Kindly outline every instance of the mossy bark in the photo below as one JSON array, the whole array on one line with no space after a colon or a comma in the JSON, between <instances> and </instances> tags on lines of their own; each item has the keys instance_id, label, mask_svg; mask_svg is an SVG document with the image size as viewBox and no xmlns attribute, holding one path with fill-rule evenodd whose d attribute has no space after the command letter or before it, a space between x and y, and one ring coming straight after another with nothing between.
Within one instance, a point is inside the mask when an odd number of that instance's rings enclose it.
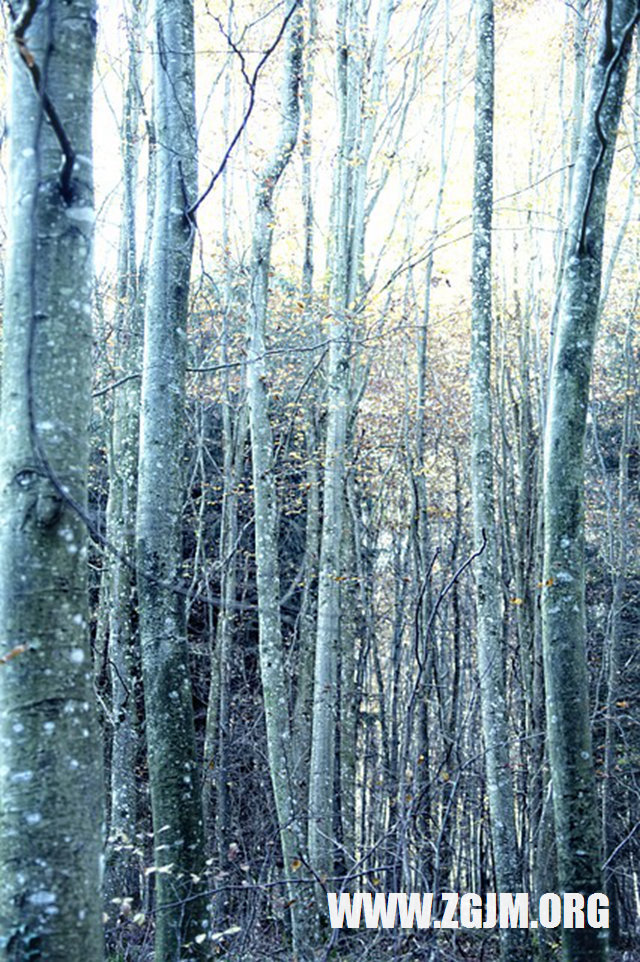
<instances>
[{"instance_id":1,"label":"mossy bark","mask_svg":"<svg viewBox=\"0 0 640 962\"><path fill-rule=\"evenodd\" d=\"M544 587L542 597L543 650L547 705L547 720L560 890L588 894L602 890L602 834L596 792L592 749L585 636L584 501L584 439L600 290L606 198L628 67L631 36L638 5L630 0L613 0L605 9L574 172L558 328L555 334L545 434L543 491L544 513ZM602 962L607 956L606 933L602 929L563 929L563 959L584 962Z\"/></svg>"}]
</instances>

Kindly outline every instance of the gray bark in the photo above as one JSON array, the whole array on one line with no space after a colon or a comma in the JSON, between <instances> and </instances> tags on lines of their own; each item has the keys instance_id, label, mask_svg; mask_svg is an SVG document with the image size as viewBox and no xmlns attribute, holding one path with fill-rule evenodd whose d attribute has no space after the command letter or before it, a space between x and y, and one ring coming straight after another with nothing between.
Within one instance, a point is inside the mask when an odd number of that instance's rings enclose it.
<instances>
[{"instance_id":1,"label":"gray bark","mask_svg":"<svg viewBox=\"0 0 640 962\"><path fill-rule=\"evenodd\" d=\"M543 649L547 704L547 722L553 792L560 890L587 893L601 890L602 837L596 796L590 725L585 639L584 504L584 434L599 302L606 197L628 66L631 33L637 16L637 3L632 0L612 0L606 4L581 134L572 188L566 261L563 276L558 329L555 336L545 434L543 494L544 508L544 587L542 597ZM563 958L599 962L606 958L606 940L601 929L563 929Z\"/></svg>"},{"instance_id":2,"label":"gray bark","mask_svg":"<svg viewBox=\"0 0 640 962\"><path fill-rule=\"evenodd\" d=\"M224 486L220 532L221 608L218 617L215 654L212 660L212 678L207 715L204 750L205 766L203 793L203 806L206 824L215 822L215 843L220 871L228 870L228 856L232 827L232 811L230 794L232 670L235 633L237 629L238 532L238 492L243 474L247 428L247 414L245 405L236 415L235 431L232 424L232 396L226 377L223 415L223 433L224 455L223 478ZM223 358L227 357L226 330L223 336ZM215 805L213 790L215 784Z\"/></svg>"},{"instance_id":3,"label":"gray bark","mask_svg":"<svg viewBox=\"0 0 640 962\"><path fill-rule=\"evenodd\" d=\"M52 0L44 8L22 9L24 43L22 61L11 40L9 237L4 324L4 364L0 460L0 954L3 962L102 960L100 865L103 806L100 741L96 723L88 630L86 503L90 394L93 202L91 124L95 13L93 0L78 0L73 6ZM47 88L38 98L26 64L30 53ZM54 111L58 124L58 135L46 118ZM65 144L64 170L61 175L61 141Z\"/></svg>"},{"instance_id":4,"label":"gray bark","mask_svg":"<svg viewBox=\"0 0 640 962\"><path fill-rule=\"evenodd\" d=\"M305 563L303 579L304 583L300 608L299 625L299 654L297 666L293 723L294 761L293 768L302 809L306 809L308 798L308 779L312 723L314 662L316 623L316 586L320 538L320 489L318 455L318 429L316 423L316 412L310 399L306 413L305 447L307 457L306 466L307 488L304 559Z\"/></svg>"},{"instance_id":5,"label":"gray bark","mask_svg":"<svg viewBox=\"0 0 640 962\"><path fill-rule=\"evenodd\" d=\"M340 770L336 775L336 727L355 705L353 662L346 635L341 641L341 586L344 568L342 555L348 437L366 382L370 365L363 365L359 383L352 383L352 314L357 296L364 286L363 261L367 211L366 198L368 164L371 156L384 71L389 24L394 4L387 1L379 6L370 55L365 47L366 6L360 0L340 0L337 11L336 52L336 81L340 128L331 207L332 215L330 307L330 345L327 378L327 419L323 485L322 525L318 585L318 604L314 678L314 693L309 790L309 853L314 869L321 874L332 874L335 842L334 805L334 784L345 786L350 797L355 779L355 752L341 753L338 759ZM354 838L353 802L346 798L344 812L349 837ZM370 64L368 72L368 101L364 101L366 61ZM345 733L345 743L352 742L356 732ZM324 895L318 892L320 905L324 911ZM344 665L339 685L339 660Z\"/></svg>"},{"instance_id":6,"label":"gray bark","mask_svg":"<svg viewBox=\"0 0 640 962\"><path fill-rule=\"evenodd\" d=\"M492 308L491 236L493 205L493 111L494 89L494 33L493 0L479 0L476 4L478 49L475 88L475 164L473 210L471 388L472 400L472 491L474 534L478 545L486 541L484 550L474 564L476 587L478 665L492 843L498 891L517 892L522 885L514 813L514 799L509 750L509 734L502 649L502 606L494 496L491 366ZM509 961L529 958L520 931L506 929L501 932L501 957Z\"/></svg>"},{"instance_id":7,"label":"gray bark","mask_svg":"<svg viewBox=\"0 0 640 962\"><path fill-rule=\"evenodd\" d=\"M349 388L350 358L348 310L352 305L356 287L362 235L354 219L355 207L354 161L358 153L360 118L360 81L362 66L362 11L358 0L340 0L338 7L337 40L337 82L340 110L340 139L334 186L333 210L334 214L333 263L330 296L331 316L328 376L328 405L323 486L323 507L318 586L317 631L315 658L313 716L309 786L309 817L308 834L309 854L314 870L322 875L331 875L333 865L335 744L338 704L337 692L342 529Z\"/></svg>"},{"instance_id":8,"label":"gray bark","mask_svg":"<svg viewBox=\"0 0 640 962\"><path fill-rule=\"evenodd\" d=\"M319 556L320 511L318 447L319 443L317 400L313 394L305 398L305 435L307 487L303 585L299 622L299 651L296 676L293 729L294 749L294 770L302 808L306 808L308 797L308 780L312 717L317 594L316 585ZM301 135L301 149L302 169L301 188L304 223L304 253L302 269L302 293L304 308L304 323L310 332L314 327L313 280L314 266L314 213L312 171L312 136L314 61L317 32L317 11L316 0L309 0L307 7L308 24L302 82L303 121Z\"/></svg>"},{"instance_id":9,"label":"gray bark","mask_svg":"<svg viewBox=\"0 0 640 962\"><path fill-rule=\"evenodd\" d=\"M258 597L260 664L266 724L269 767L279 827L285 875L290 875L292 864L302 851L303 841L297 804L297 793L292 777L293 749L284 661L280 606L280 585L278 551L278 518L275 479L273 434L270 421L265 339L273 231L273 197L275 188L286 168L297 140L299 120L299 96L302 56L302 15L296 10L287 29L282 117L278 142L259 180L252 251L250 306L247 329L248 342L247 386L255 511L255 543ZM295 887L290 885L288 896L290 901L294 951L302 958L306 952L304 916Z\"/></svg>"},{"instance_id":10,"label":"gray bark","mask_svg":"<svg viewBox=\"0 0 640 962\"><path fill-rule=\"evenodd\" d=\"M617 546L611 545L612 595L608 636L608 669L603 773L602 816L604 843L604 853L607 858L614 852L617 843L616 820L619 794L616 790L616 768L619 756L618 736L619 712L617 702L620 695L623 664L623 615L631 550L629 496L629 460L635 413L632 362L632 322L630 317L625 340L626 386L622 420L622 436L619 451L617 514ZM610 902L610 927L612 944L619 942L620 930L619 905L619 885L614 866L605 879Z\"/></svg>"},{"instance_id":11,"label":"gray bark","mask_svg":"<svg viewBox=\"0 0 640 962\"><path fill-rule=\"evenodd\" d=\"M137 483L140 378L132 377L115 390L109 462L109 496L107 508L107 540L117 549L118 555L105 555L107 570L103 583L108 609L108 645L113 727L111 753L110 782L111 803L105 884L106 901L114 897L136 897L139 893L139 874L137 859L134 855L137 808L136 776L138 745L135 680L136 642L133 614L135 579L132 563L135 553L135 510ZM138 373L142 362L142 315L138 281L136 242L136 196L138 167L139 77L139 32L141 28L139 6L133 5L128 41L128 61L122 130L123 190L122 220L120 233L116 316L115 381Z\"/></svg>"},{"instance_id":12,"label":"gray bark","mask_svg":"<svg viewBox=\"0 0 640 962\"><path fill-rule=\"evenodd\" d=\"M206 929L206 905L197 896L204 865L204 847L201 799L196 761L192 699L182 593L178 589L182 556L183 448L186 330L194 225L185 212L196 195L193 6L191 0L156 0L154 7L154 127L156 139L155 201L145 313L138 498L136 525L140 629L150 789L154 833L156 910L155 960L161 962L207 956L206 942L194 942Z\"/></svg>"}]
</instances>

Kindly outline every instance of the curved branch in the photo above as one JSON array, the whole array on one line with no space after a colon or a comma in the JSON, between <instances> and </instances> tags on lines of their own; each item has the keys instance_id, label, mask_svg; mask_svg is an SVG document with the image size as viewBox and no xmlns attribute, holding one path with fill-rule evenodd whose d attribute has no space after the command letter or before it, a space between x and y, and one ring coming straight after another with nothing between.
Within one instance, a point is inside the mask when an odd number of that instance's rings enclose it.
<instances>
[{"instance_id":1,"label":"curved branch","mask_svg":"<svg viewBox=\"0 0 640 962\"><path fill-rule=\"evenodd\" d=\"M75 153L58 114L43 85L41 72L32 53L28 47L25 38L25 34L35 15L38 5L38 0L26 0L17 16L9 3L10 16L14 21L13 36L19 55L30 74L36 91L40 97L43 109L57 139L63 154L63 163L60 176L61 180L61 192L65 202L69 203L72 199L73 194L71 181L75 157Z\"/></svg>"},{"instance_id":2,"label":"curved branch","mask_svg":"<svg viewBox=\"0 0 640 962\"><path fill-rule=\"evenodd\" d=\"M223 172L232 152L246 127L255 105L256 91L256 86L259 75L266 62L278 46L295 11L301 4L303 0L294 0L282 23L278 33L272 44L264 52L251 77L247 74L244 56L218 20L219 27L231 49L240 60L241 70L243 77L249 88L249 101L241 122L224 154L218 167L212 176L208 185L197 201L186 210L186 216L192 220L199 207L211 192L217 181Z\"/></svg>"},{"instance_id":3,"label":"curved branch","mask_svg":"<svg viewBox=\"0 0 640 962\"><path fill-rule=\"evenodd\" d=\"M640 18L640 13L634 14L623 30L619 45L614 53L613 47L611 21L611 4L607 3L605 28L606 34L606 49L611 51L611 57L605 73L601 94L595 110L594 121L597 136L600 142L600 148L595 162L589 176L589 183L582 218L578 248L579 252L584 253L586 249L586 241L587 225L590 208L595 190L595 183L598 172L605 156L608 143L601 125L601 113L609 88L612 75L622 56L627 42Z\"/></svg>"}]
</instances>

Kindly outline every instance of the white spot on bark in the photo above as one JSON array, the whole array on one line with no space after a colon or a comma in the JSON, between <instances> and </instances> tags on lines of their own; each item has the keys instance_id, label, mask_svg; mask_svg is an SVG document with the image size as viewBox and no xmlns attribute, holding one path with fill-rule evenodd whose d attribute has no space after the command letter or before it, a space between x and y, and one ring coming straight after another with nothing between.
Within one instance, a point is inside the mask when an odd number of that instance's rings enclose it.
<instances>
[{"instance_id":1,"label":"white spot on bark","mask_svg":"<svg viewBox=\"0 0 640 962\"><path fill-rule=\"evenodd\" d=\"M56 900L56 895L53 893L45 890L41 890L33 893L28 900L32 905L52 905Z\"/></svg>"},{"instance_id":2,"label":"white spot on bark","mask_svg":"<svg viewBox=\"0 0 640 962\"><path fill-rule=\"evenodd\" d=\"M23 771L14 773L11 777L11 781L14 783L25 783L31 781L33 777L33 771Z\"/></svg>"},{"instance_id":3,"label":"white spot on bark","mask_svg":"<svg viewBox=\"0 0 640 962\"><path fill-rule=\"evenodd\" d=\"M93 208L89 207L69 207L66 212L68 219L79 222L90 223L94 223L95 215Z\"/></svg>"}]
</instances>

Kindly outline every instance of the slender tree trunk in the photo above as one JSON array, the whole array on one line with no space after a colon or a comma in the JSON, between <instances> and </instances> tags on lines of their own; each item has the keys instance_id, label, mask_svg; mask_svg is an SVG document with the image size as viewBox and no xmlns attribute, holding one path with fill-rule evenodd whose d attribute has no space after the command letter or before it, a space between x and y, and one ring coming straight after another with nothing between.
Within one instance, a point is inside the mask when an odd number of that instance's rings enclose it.
<instances>
[{"instance_id":1,"label":"slender tree trunk","mask_svg":"<svg viewBox=\"0 0 640 962\"><path fill-rule=\"evenodd\" d=\"M303 588L299 621L299 651L296 678L293 733L294 745L294 774L299 791L300 805L306 810L308 798L308 780L312 722L313 690L317 603L317 582L320 536L320 491L318 401L311 393L305 399L305 436L307 484ZM304 308L304 324L308 331L314 330L314 293L313 288L314 266L314 213L312 171L312 137L314 62L317 33L317 0L307 0L306 11L308 24L301 86L303 114L301 138L302 180L301 187L304 224L304 252L301 283ZM302 828L307 835L307 824Z\"/></svg>"},{"instance_id":2,"label":"slender tree trunk","mask_svg":"<svg viewBox=\"0 0 640 962\"><path fill-rule=\"evenodd\" d=\"M584 438L600 289L606 197L628 66L631 35L638 12L634 0L611 0L605 7L573 181L558 330L555 336L545 434L543 495L544 509L544 585L542 599L544 668L547 697L547 723L553 792L560 890L588 894L602 889L602 833L596 796L591 738L585 639L584 503ZM563 959L598 962L606 958L607 944L602 929L563 929Z\"/></svg>"},{"instance_id":3,"label":"slender tree trunk","mask_svg":"<svg viewBox=\"0 0 640 962\"><path fill-rule=\"evenodd\" d=\"M227 871L232 827L232 808L229 788L231 777L231 722L233 646L237 620L237 600L238 562L237 558L238 526L238 490L243 475L247 429L247 414L245 405L237 415L234 431L232 426L231 395L228 383L225 387L225 397L223 417L224 469L224 488L222 508L220 549L221 579L221 608L218 619L215 657L212 661L212 672L216 672L216 678L212 677L205 738L205 788L203 795L205 818L212 824L215 818L214 843L218 858L219 871ZM210 768L214 771L215 797L211 791ZM226 893L216 901L222 906Z\"/></svg>"},{"instance_id":4,"label":"slender tree trunk","mask_svg":"<svg viewBox=\"0 0 640 962\"><path fill-rule=\"evenodd\" d=\"M334 784L336 728L338 711L338 647L339 643L341 550L348 409L350 356L348 310L353 300L358 269L354 252L360 252L360 244L355 236L353 160L357 153L360 109L359 90L362 44L362 12L358 0L340 0L338 8L337 50L337 80L340 109L340 144L334 184L334 224L333 273L330 296L331 314L328 378L328 408L324 465L322 521L318 586L317 630L315 658L313 716L309 789L309 854L314 870L322 876L332 873L334 844ZM319 902L324 903L324 897L319 893Z\"/></svg>"},{"instance_id":5,"label":"slender tree trunk","mask_svg":"<svg viewBox=\"0 0 640 962\"><path fill-rule=\"evenodd\" d=\"M629 460L633 420L635 412L631 352L631 321L629 323L625 340L626 386L623 410L622 437L619 452L617 523L618 527L617 548L612 554L613 585L608 642L608 666L604 758L604 785L602 799L602 816L605 856L609 857L614 851L618 838L616 830L616 765L618 761L617 740L617 701L620 696L620 688L624 599L627 587L627 576L630 554L629 519ZM610 901L610 925L612 945L616 945L620 940L619 881L613 868L606 879L606 886Z\"/></svg>"},{"instance_id":6,"label":"slender tree trunk","mask_svg":"<svg viewBox=\"0 0 640 962\"><path fill-rule=\"evenodd\" d=\"M10 128L9 241L4 322L4 358L0 464L0 958L5 962L81 962L102 959L100 868L103 820L100 739L96 723L88 630L86 515L91 372L93 190L91 129L95 10L92 0L80 0L72 5L50 0L46 6L25 5L13 25L10 81ZM39 77L45 93L39 98L33 88Z\"/></svg>"},{"instance_id":7,"label":"slender tree trunk","mask_svg":"<svg viewBox=\"0 0 640 962\"><path fill-rule=\"evenodd\" d=\"M476 0L478 50L475 91L475 166L473 216L471 391L472 395L472 495L475 539L477 544L485 543L484 551L475 562L479 675L492 843L498 891L517 892L522 886L515 824L502 644L501 593L494 500L491 368L492 307L491 234L493 195L494 0ZM519 930L501 930L501 957L509 962L530 957Z\"/></svg>"},{"instance_id":8,"label":"slender tree trunk","mask_svg":"<svg viewBox=\"0 0 640 962\"><path fill-rule=\"evenodd\" d=\"M320 487L318 457L318 432L313 400L309 400L306 412L306 427L305 434L307 491L304 556L305 560L304 581L299 620L299 653L296 683L293 731L294 749L294 764L293 769L302 809L306 810L308 798L308 782L310 747L311 742L317 593L317 578L320 537Z\"/></svg>"},{"instance_id":9,"label":"slender tree trunk","mask_svg":"<svg viewBox=\"0 0 640 962\"><path fill-rule=\"evenodd\" d=\"M202 812L196 758L192 700L183 599L178 590L182 551L184 381L188 300L194 225L186 211L196 192L193 9L191 0L156 0L154 7L154 127L157 142L154 215L145 316L137 526L138 591L148 760L155 849L156 923L155 962L207 956L206 942L194 941L207 929L205 900L197 898L204 861Z\"/></svg>"},{"instance_id":10,"label":"slender tree trunk","mask_svg":"<svg viewBox=\"0 0 640 962\"><path fill-rule=\"evenodd\" d=\"M273 196L275 188L287 165L297 141L299 118L299 94L302 54L302 27L300 10L295 10L287 30L287 42L283 95L282 123L279 139L259 182L253 242L250 305L247 330L249 348L247 370L247 386L255 509L255 543L257 575L260 651L260 666L264 701L270 774L277 814L285 876L293 871L292 864L304 849L297 793L292 776L293 749L284 661L280 606L277 497L275 483L273 435L269 416L265 353L266 349L265 333L273 230ZM290 886L288 893L291 909L294 951L303 959L307 952L304 915L295 886Z\"/></svg>"},{"instance_id":11,"label":"slender tree trunk","mask_svg":"<svg viewBox=\"0 0 640 962\"><path fill-rule=\"evenodd\" d=\"M234 394L231 384L229 365L229 353L231 334L231 320L234 316L229 227L230 211L229 166L225 165L222 175L221 218L224 271L224 296L222 328L220 344L220 361L223 366L221 415L222 422L223 488L220 527L219 563L220 567L220 609L218 616L215 645L211 653L211 673L204 746L203 810L208 848L217 849L219 870L226 870L231 828L231 813L229 787L232 652L236 626L236 601L238 566L237 546L238 534L238 486L242 480L247 429L247 411L243 399L239 401L240 409L234 418ZM229 64L225 77L223 119L223 142L229 142L231 83L231 69ZM222 916L222 910L228 899L227 893L219 893L213 914L216 927ZM231 32L233 9L229 4L227 29Z\"/></svg>"},{"instance_id":12,"label":"slender tree trunk","mask_svg":"<svg viewBox=\"0 0 640 962\"><path fill-rule=\"evenodd\" d=\"M139 80L139 33L141 29L140 7L133 4L131 21L128 26L128 73L124 98L124 114L122 130L123 179L124 189L120 235L115 335L116 339L115 378L132 377L116 389L113 404L112 434L109 455L109 496L107 508L107 539L119 551L118 556L106 555L107 576L103 581L108 609L108 648L113 720L110 777L111 801L105 887L106 900L115 897L137 897L139 886L137 859L134 855L137 809L136 777L138 746L135 679L136 643L133 614L135 579L131 563L135 553L135 510L137 483L140 383L137 377L142 361L142 313L139 293L136 245L136 199L138 164Z\"/></svg>"}]
</instances>

